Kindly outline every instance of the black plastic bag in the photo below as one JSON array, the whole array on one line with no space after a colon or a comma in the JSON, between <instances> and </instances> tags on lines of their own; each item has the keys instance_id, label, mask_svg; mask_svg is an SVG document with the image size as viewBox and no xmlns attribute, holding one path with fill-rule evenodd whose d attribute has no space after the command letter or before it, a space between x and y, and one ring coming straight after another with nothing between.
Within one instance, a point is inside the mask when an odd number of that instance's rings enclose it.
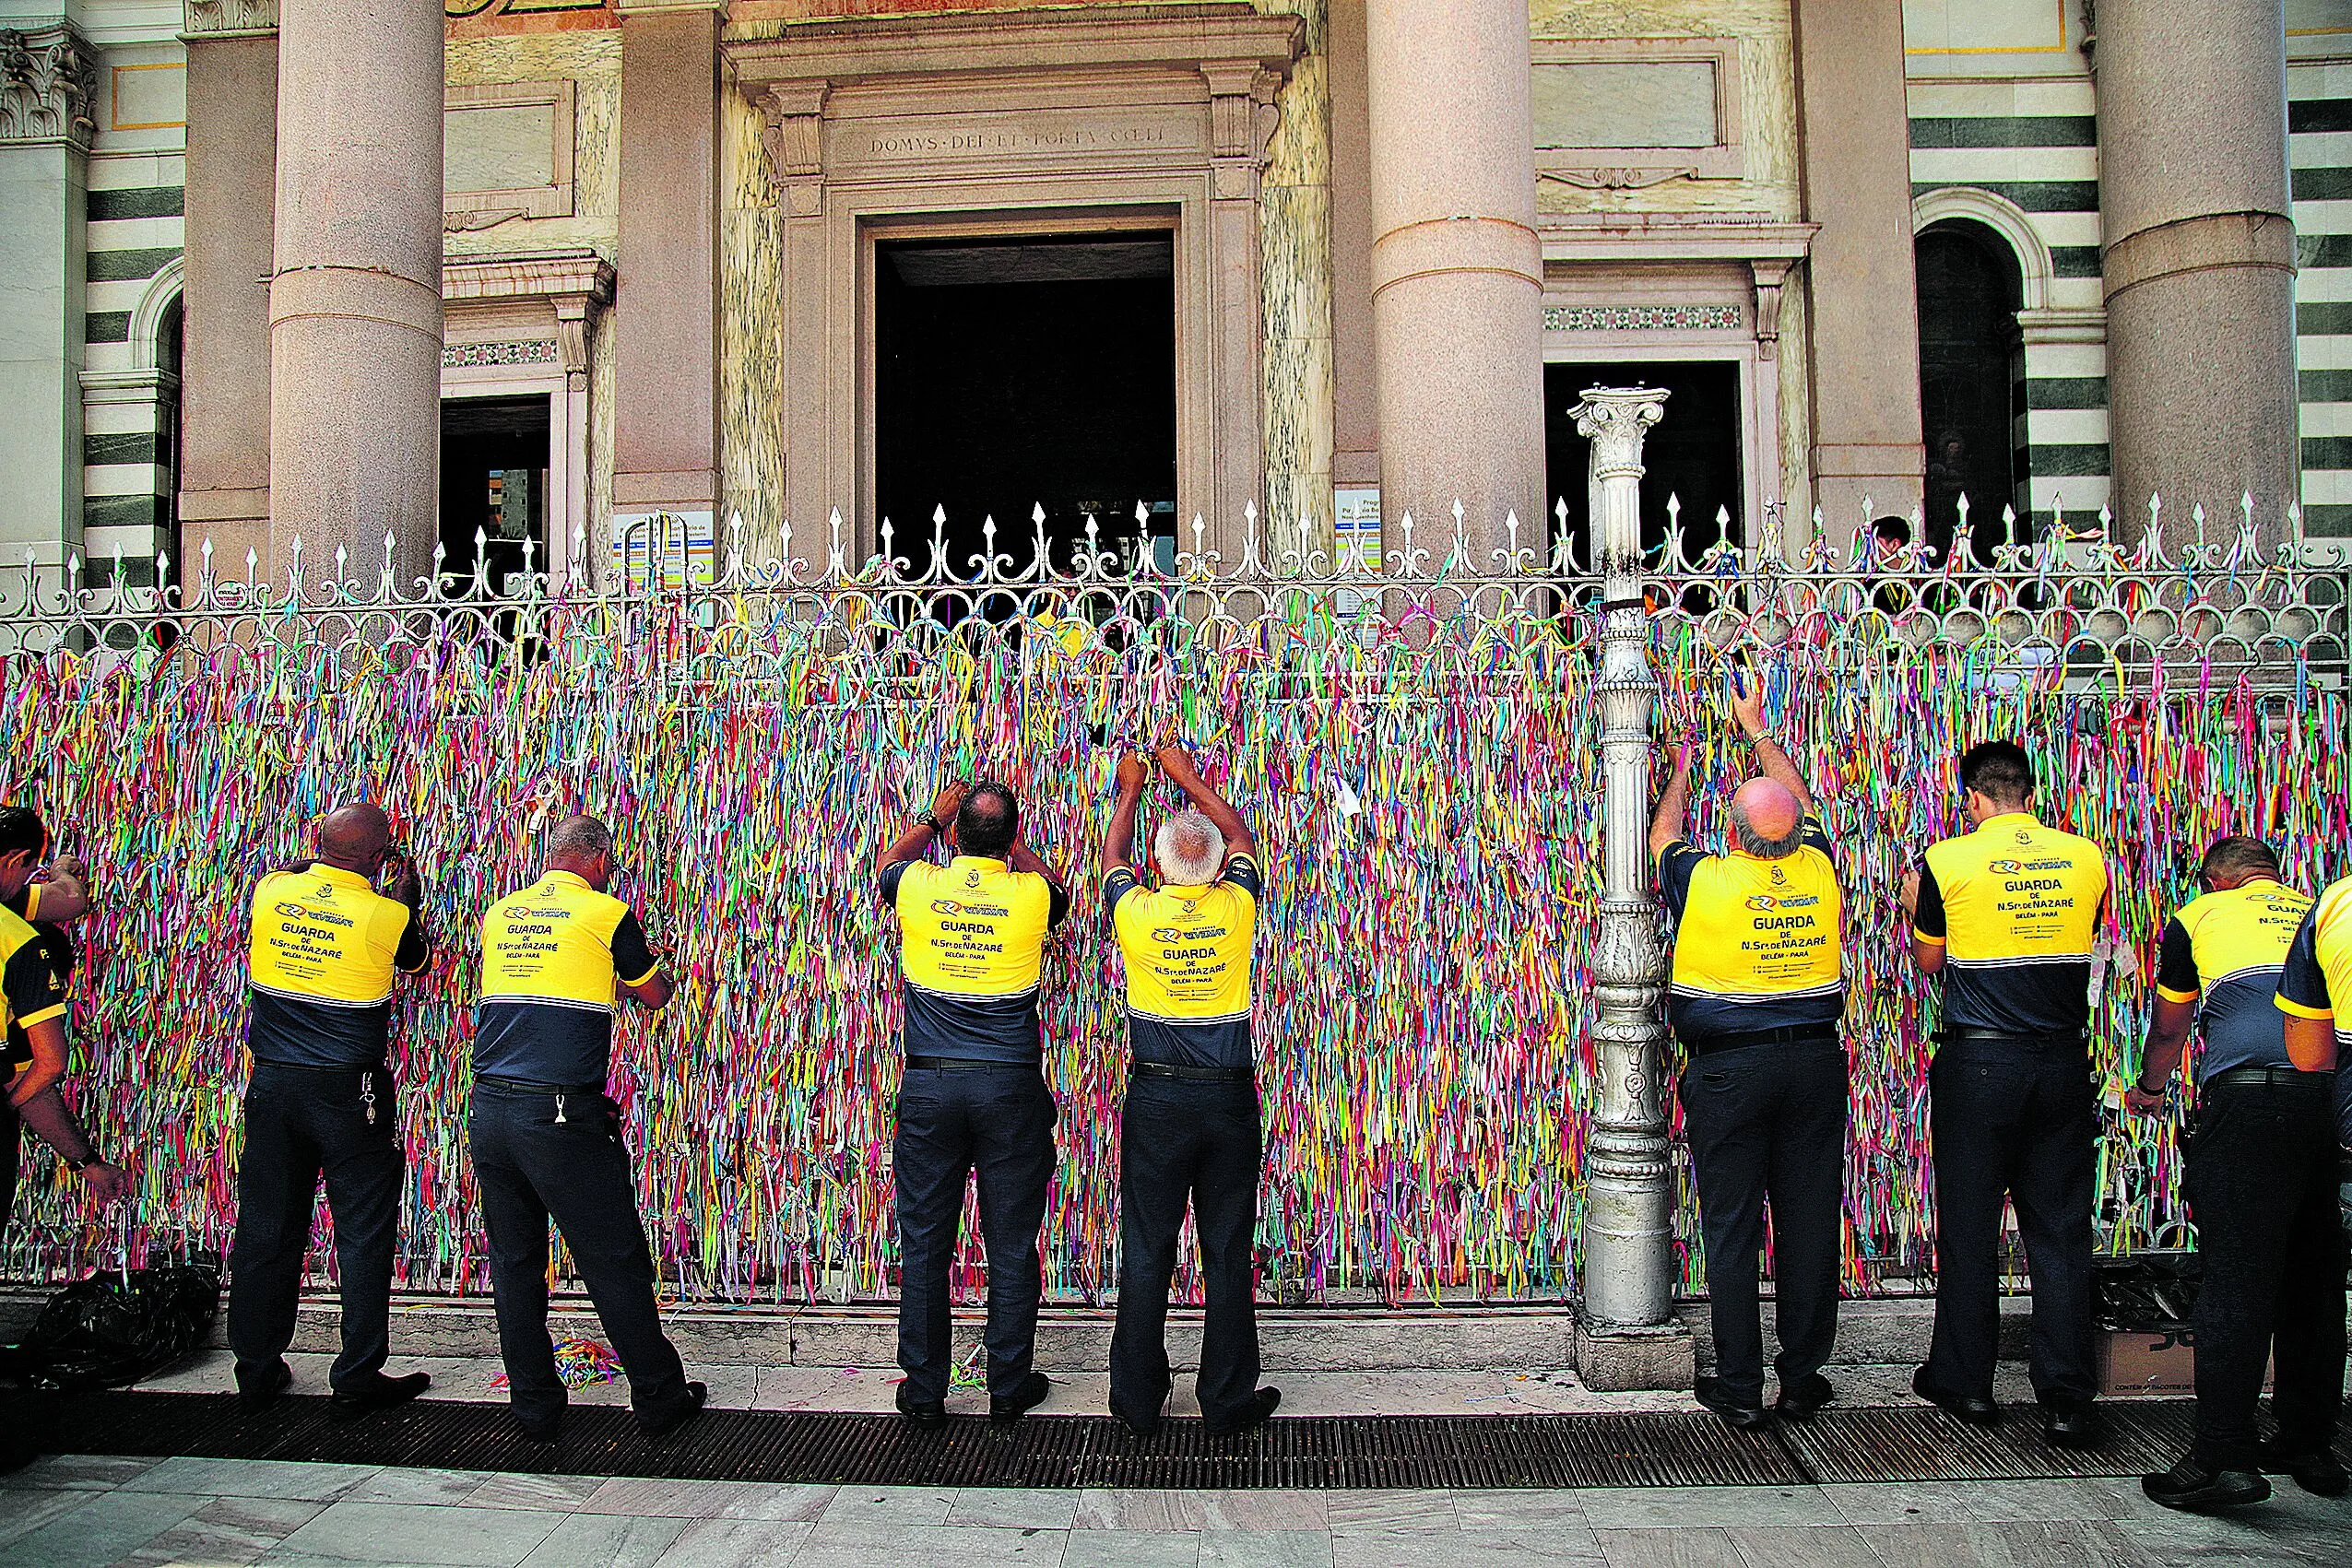
<instances>
[{"instance_id":1,"label":"black plastic bag","mask_svg":"<svg viewBox=\"0 0 2352 1568\"><path fill-rule=\"evenodd\" d=\"M2192 1320L2202 1278L2202 1258L2194 1252L2166 1252L2097 1258L2094 1267L2094 1309L2098 1326L2105 1329L2139 1334L2165 1333L2184 1326Z\"/></svg>"},{"instance_id":2,"label":"black plastic bag","mask_svg":"<svg viewBox=\"0 0 2352 1568\"><path fill-rule=\"evenodd\" d=\"M23 1343L0 1351L0 1373L36 1389L76 1390L125 1385L179 1362L206 1344L219 1312L220 1287L216 1269L183 1263L91 1276L61 1288L46 1303Z\"/></svg>"}]
</instances>

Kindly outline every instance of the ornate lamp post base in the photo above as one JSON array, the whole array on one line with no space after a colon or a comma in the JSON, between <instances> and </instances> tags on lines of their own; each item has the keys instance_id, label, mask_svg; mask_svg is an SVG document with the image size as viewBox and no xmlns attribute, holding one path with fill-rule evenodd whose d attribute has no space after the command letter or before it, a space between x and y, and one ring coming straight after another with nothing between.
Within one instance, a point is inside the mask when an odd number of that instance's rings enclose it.
<instances>
[{"instance_id":1,"label":"ornate lamp post base","mask_svg":"<svg viewBox=\"0 0 2352 1568\"><path fill-rule=\"evenodd\" d=\"M1658 689L1642 588L1643 560L1639 499L1643 436L1663 415L1666 394L1654 388L1591 388L1574 412L1579 432L1591 442L1590 502L1604 584L1597 696L1603 773L1604 890L1592 968L1601 1082L1587 1144L1582 1275L1577 1340L1578 1372L1590 1387L1617 1389L1692 1386L1691 1338L1672 1313L1672 1172L1663 1094L1661 999L1666 975L1648 855L1652 712Z\"/></svg>"},{"instance_id":2,"label":"ornate lamp post base","mask_svg":"<svg viewBox=\"0 0 2352 1568\"><path fill-rule=\"evenodd\" d=\"M1599 1323L1578 1303L1575 1313L1574 1362L1579 1380L1588 1388L1599 1391L1690 1390L1696 1377L1696 1338L1688 1325L1675 1317L1659 1325L1627 1326Z\"/></svg>"}]
</instances>

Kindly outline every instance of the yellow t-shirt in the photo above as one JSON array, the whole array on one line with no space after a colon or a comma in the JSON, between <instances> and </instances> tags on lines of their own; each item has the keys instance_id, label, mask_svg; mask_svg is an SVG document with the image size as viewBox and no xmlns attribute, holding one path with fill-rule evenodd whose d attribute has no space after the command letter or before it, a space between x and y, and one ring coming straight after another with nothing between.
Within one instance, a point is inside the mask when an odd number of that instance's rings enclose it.
<instances>
[{"instance_id":1,"label":"yellow t-shirt","mask_svg":"<svg viewBox=\"0 0 2352 1568\"><path fill-rule=\"evenodd\" d=\"M2089 988L2098 913L2110 882L2102 853L2089 839L2041 824L2025 812L1991 817L1972 832L1929 846L1913 925L1918 938L1947 949L1944 990L1944 1025L2027 1037L2082 1035L2089 1023Z\"/></svg>"},{"instance_id":2,"label":"yellow t-shirt","mask_svg":"<svg viewBox=\"0 0 2352 1568\"><path fill-rule=\"evenodd\" d=\"M304 869L265 874L254 889L249 925L249 1048L257 1062L301 1067L372 1067L384 1061L394 973L421 972L431 953L420 926L406 905L375 891L365 875L315 863Z\"/></svg>"},{"instance_id":3,"label":"yellow t-shirt","mask_svg":"<svg viewBox=\"0 0 2352 1568\"><path fill-rule=\"evenodd\" d=\"M477 1010L473 1057L476 1075L560 1086L602 1088L608 1076L617 984L643 984L658 968L636 915L623 901L595 890L573 872L550 871L538 882L494 904L483 921L483 991Z\"/></svg>"},{"instance_id":4,"label":"yellow t-shirt","mask_svg":"<svg viewBox=\"0 0 2352 1568\"><path fill-rule=\"evenodd\" d=\"M1037 1002L1046 937L1067 914L1066 897L1041 875L1012 871L1003 860L960 855L945 867L920 860L895 862L881 874L881 895L899 917L905 1013L904 1044L907 1055L1034 1065L1043 1049Z\"/></svg>"},{"instance_id":5,"label":"yellow t-shirt","mask_svg":"<svg viewBox=\"0 0 2352 1568\"><path fill-rule=\"evenodd\" d=\"M1803 818L1801 845L1786 856L1767 860L1740 851L1710 857L1682 839L1668 844L1660 854L1659 874L1662 895L1674 923L1669 1000L1670 1020L1680 1039L1702 1041L1786 1029L1811 1029L1833 1034L1843 1018L1845 992L1842 972L1842 897L1826 835L1815 817Z\"/></svg>"},{"instance_id":6,"label":"yellow t-shirt","mask_svg":"<svg viewBox=\"0 0 2352 1568\"><path fill-rule=\"evenodd\" d=\"M1124 955L1130 1043L1136 1060L1200 1067L1242 1069L1256 1065L1251 1025L1254 936L1262 877L1253 857L1235 854L1211 886L1145 888L1127 867L1113 869L1103 885L1106 918Z\"/></svg>"}]
</instances>

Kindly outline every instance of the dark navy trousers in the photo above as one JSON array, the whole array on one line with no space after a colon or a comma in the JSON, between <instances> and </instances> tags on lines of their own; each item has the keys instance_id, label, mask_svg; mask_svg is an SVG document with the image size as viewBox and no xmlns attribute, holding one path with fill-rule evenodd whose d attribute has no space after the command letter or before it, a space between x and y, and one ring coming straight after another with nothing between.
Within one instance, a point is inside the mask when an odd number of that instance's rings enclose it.
<instances>
[{"instance_id":1,"label":"dark navy trousers","mask_svg":"<svg viewBox=\"0 0 2352 1568\"><path fill-rule=\"evenodd\" d=\"M291 1342L317 1191L323 1176L334 1230L340 1302L342 1351L331 1369L330 1382L337 1390L363 1387L378 1373L388 1356L389 1296L405 1164L397 1141L397 1111L391 1075L385 1067L308 1068L255 1062L243 1105L244 1147L238 1175L238 1210L231 1251L228 1336L241 1386L268 1377Z\"/></svg>"},{"instance_id":2,"label":"dark navy trousers","mask_svg":"<svg viewBox=\"0 0 2352 1568\"><path fill-rule=\"evenodd\" d=\"M1773 1239L1777 1329L1781 1347L1775 1369L1784 1388L1821 1370L1833 1350L1838 1318L1842 1196L1849 1097L1847 1054L1837 1038L1815 1042L1764 1043L1694 1055L1681 1079L1680 1094L1698 1196L1719 1377L1727 1397L1746 1407L1763 1404L1763 1344L1758 1299L1758 1273L1768 1201Z\"/></svg>"},{"instance_id":3,"label":"dark navy trousers","mask_svg":"<svg viewBox=\"0 0 2352 1568\"><path fill-rule=\"evenodd\" d=\"M2186 1144L2186 1185L2202 1261L2202 1283L2193 1314L2196 1407L2195 1456L2209 1468L2259 1470L2256 1415L2267 1362L2274 1371L2273 1408L2282 1449L2291 1453L2324 1451L2332 1445L2341 1409L2346 1357L2345 1238L2337 1214L2333 1074L2312 1072L2273 1082L2225 1074L2201 1088L2194 1128Z\"/></svg>"},{"instance_id":4,"label":"dark navy trousers","mask_svg":"<svg viewBox=\"0 0 2352 1568\"><path fill-rule=\"evenodd\" d=\"M1937 1291L1928 1377L1948 1394L1991 1398L1998 1348L2001 1231L2004 1200L2015 1207L2033 1288L2029 1375L2041 1404L2061 1409L2085 1407L2096 1398L2092 1287L2094 1178L2098 1126L2096 1086L2085 1044L2074 1039L1951 1040L1938 1045L1931 1068L1931 1129L1936 1197Z\"/></svg>"},{"instance_id":5,"label":"dark navy trousers","mask_svg":"<svg viewBox=\"0 0 2352 1568\"><path fill-rule=\"evenodd\" d=\"M952 1369L949 1275L957 1246L967 1178L976 1175L980 1224L989 1273L985 1343L991 1395L1013 1395L1033 1371L1036 1319L1042 1287L1039 1237L1055 1157L1056 1106L1037 1065L928 1067L908 1065L898 1091L893 1157L902 1273L898 1360L906 1375L905 1398L927 1402L945 1398Z\"/></svg>"},{"instance_id":6,"label":"dark navy trousers","mask_svg":"<svg viewBox=\"0 0 2352 1568\"><path fill-rule=\"evenodd\" d=\"M617 1109L598 1088L557 1090L478 1079L469 1120L469 1140L490 1244L495 1309L512 1408L519 1420L533 1427L554 1421L568 1402L548 1330L549 1222L552 1218L630 1382L632 1407L641 1418L665 1412L687 1396L683 1364L661 1326L654 1291L655 1275Z\"/></svg>"},{"instance_id":7,"label":"dark navy trousers","mask_svg":"<svg viewBox=\"0 0 2352 1568\"><path fill-rule=\"evenodd\" d=\"M1256 1277L1254 1238L1261 1164L1259 1105L1254 1082L1185 1081L1138 1074L1129 1083L1122 1128L1119 1293L1111 1351L1110 1406L1146 1431L1157 1421L1171 1382L1164 1326L1182 1221L1189 1204L1201 1253L1206 1324L1196 1384L1201 1412L1211 1426L1230 1422L1250 1405L1261 1367L1254 1312Z\"/></svg>"}]
</instances>

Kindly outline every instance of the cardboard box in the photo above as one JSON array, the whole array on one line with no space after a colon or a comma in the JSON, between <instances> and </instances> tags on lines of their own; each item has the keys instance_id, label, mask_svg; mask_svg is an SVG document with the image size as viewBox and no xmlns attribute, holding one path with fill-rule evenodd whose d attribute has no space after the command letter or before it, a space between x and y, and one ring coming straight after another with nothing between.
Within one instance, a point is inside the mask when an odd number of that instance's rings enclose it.
<instances>
[{"instance_id":1,"label":"cardboard box","mask_svg":"<svg viewBox=\"0 0 2352 1568\"><path fill-rule=\"evenodd\" d=\"M2158 1332L2136 1332L2110 1329L2099 1329L2096 1339L2099 1392L2109 1396L2140 1394L2189 1395L2194 1392L2193 1333L2185 1324Z\"/></svg>"},{"instance_id":2,"label":"cardboard box","mask_svg":"<svg viewBox=\"0 0 2352 1568\"><path fill-rule=\"evenodd\" d=\"M2194 1394L2194 1331L2183 1323L2155 1333L2102 1328L2097 1331L2097 1369L2100 1391L2104 1396L2141 1394L2185 1397ZM2263 1376L2263 1391L2271 1391L2275 1368L2266 1362Z\"/></svg>"}]
</instances>

